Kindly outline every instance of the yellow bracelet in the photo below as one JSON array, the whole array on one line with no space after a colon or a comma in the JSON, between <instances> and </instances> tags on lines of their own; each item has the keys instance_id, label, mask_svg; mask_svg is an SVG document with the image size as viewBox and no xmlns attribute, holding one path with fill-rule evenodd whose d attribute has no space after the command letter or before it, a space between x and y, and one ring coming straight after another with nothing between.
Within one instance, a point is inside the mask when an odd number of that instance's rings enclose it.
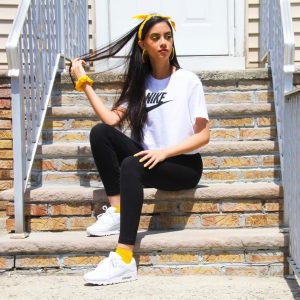
<instances>
[{"instance_id":1,"label":"yellow bracelet","mask_svg":"<svg viewBox=\"0 0 300 300\"><path fill-rule=\"evenodd\" d=\"M75 89L78 91L83 91L83 86L86 84L90 84L88 85L92 86L94 82L89 76L85 75L83 76L82 76L77 80L79 81L76 81Z\"/></svg>"}]
</instances>

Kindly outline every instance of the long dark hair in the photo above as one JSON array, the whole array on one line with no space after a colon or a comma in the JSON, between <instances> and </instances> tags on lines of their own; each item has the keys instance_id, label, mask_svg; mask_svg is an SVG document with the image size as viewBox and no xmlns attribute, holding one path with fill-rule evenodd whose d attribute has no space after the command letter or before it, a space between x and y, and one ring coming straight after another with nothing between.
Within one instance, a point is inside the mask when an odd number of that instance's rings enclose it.
<instances>
[{"instance_id":1,"label":"long dark hair","mask_svg":"<svg viewBox=\"0 0 300 300\"><path fill-rule=\"evenodd\" d=\"M100 49L96 49L92 54L87 54L80 56L80 59L87 61L96 61L112 57L117 53L134 37L134 40L129 55L124 62L126 65L125 78L123 88L120 97L113 106L113 110L125 102L127 102L127 109L124 117L119 124L121 128L126 120L128 121L132 134L133 139L140 143L143 141L143 126L147 119L145 99L146 78L151 73L151 66L149 58L142 62L142 51L138 44L138 38L137 33L139 28L142 23L141 23L118 39ZM154 16L146 22L142 31L142 41L151 27L160 22L166 22L170 28L173 37L173 29L168 20L160 16ZM178 69L180 68L176 54L175 46L173 43L174 51L174 55L170 61L170 64ZM71 65L69 71L73 84L75 85L71 75Z\"/></svg>"}]
</instances>

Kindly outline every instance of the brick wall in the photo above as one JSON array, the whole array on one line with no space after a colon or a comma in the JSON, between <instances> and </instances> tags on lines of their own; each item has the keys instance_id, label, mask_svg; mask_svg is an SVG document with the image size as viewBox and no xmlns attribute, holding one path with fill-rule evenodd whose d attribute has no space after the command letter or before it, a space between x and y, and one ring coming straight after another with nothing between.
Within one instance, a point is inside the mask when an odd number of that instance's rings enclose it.
<instances>
[{"instance_id":1,"label":"brick wall","mask_svg":"<svg viewBox=\"0 0 300 300\"><path fill-rule=\"evenodd\" d=\"M11 102L10 79L4 75L0 75L0 191L12 188L13 184L13 168L12 133ZM5 215L5 205L7 204L0 200L0 217Z\"/></svg>"}]
</instances>

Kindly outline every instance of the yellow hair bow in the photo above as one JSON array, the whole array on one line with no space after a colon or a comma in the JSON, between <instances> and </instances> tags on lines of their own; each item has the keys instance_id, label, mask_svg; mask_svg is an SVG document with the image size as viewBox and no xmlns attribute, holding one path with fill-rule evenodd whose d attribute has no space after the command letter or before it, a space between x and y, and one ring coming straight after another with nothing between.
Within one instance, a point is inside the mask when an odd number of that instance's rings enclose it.
<instances>
[{"instance_id":1,"label":"yellow hair bow","mask_svg":"<svg viewBox=\"0 0 300 300\"><path fill-rule=\"evenodd\" d=\"M131 18L140 19L144 19L143 23L140 26L138 32L138 39L141 40L142 38L142 32L143 28L147 21L151 19L153 17L157 16L168 20L171 24L175 31L176 29L176 23L172 20L170 16L164 16L157 14L148 14L142 15L136 15Z\"/></svg>"}]
</instances>

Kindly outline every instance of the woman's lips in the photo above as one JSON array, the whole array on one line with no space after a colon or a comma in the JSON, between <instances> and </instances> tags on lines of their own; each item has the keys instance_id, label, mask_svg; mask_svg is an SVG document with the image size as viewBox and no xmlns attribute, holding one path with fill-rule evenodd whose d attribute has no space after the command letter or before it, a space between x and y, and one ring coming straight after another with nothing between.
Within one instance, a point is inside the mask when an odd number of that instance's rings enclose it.
<instances>
[{"instance_id":1,"label":"woman's lips","mask_svg":"<svg viewBox=\"0 0 300 300\"><path fill-rule=\"evenodd\" d=\"M168 50L167 49L163 49L158 51L161 53L168 53Z\"/></svg>"}]
</instances>

